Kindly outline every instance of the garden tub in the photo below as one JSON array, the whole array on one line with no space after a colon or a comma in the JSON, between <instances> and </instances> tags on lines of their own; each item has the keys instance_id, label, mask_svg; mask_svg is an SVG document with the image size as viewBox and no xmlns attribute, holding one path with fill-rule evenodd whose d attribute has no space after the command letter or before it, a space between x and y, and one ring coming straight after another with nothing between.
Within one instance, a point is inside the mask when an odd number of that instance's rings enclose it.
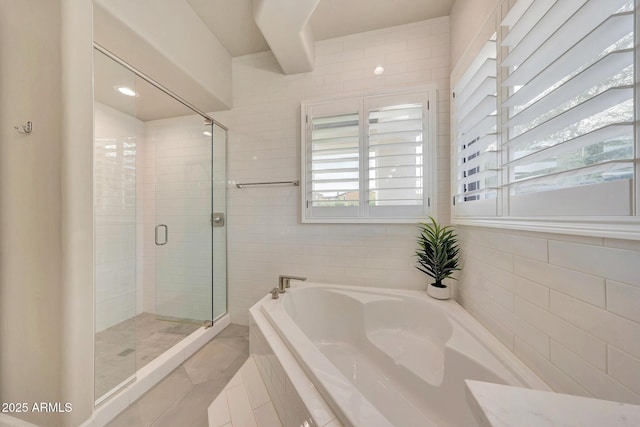
<instances>
[{"instance_id":1,"label":"garden tub","mask_svg":"<svg viewBox=\"0 0 640 427\"><path fill-rule=\"evenodd\" d=\"M389 427L468 426L478 425L466 398L465 379L475 380L545 390L549 387L531 371L467 312L455 302L434 300L421 292L293 282L292 287L277 300L265 299L259 303L261 312L279 336L337 418L345 426Z\"/></svg>"}]
</instances>

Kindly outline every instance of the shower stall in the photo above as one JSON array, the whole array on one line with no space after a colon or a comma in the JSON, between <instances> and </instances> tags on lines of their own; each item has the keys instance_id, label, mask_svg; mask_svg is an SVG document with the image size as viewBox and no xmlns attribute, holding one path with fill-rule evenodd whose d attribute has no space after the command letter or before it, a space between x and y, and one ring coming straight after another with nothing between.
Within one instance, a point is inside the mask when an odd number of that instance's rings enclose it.
<instances>
[{"instance_id":1,"label":"shower stall","mask_svg":"<svg viewBox=\"0 0 640 427\"><path fill-rule=\"evenodd\" d=\"M137 371L199 328L210 326L227 312L226 247L226 128L101 48L97 46L94 55L94 202L95 266L95 401L99 403L124 386L135 380Z\"/></svg>"}]
</instances>

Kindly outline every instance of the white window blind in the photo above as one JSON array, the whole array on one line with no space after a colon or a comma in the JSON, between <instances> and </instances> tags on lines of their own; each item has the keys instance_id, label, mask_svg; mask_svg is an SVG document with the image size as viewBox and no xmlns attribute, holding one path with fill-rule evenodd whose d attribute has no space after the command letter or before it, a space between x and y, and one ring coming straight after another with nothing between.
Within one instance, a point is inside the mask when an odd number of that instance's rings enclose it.
<instances>
[{"instance_id":1,"label":"white window blind","mask_svg":"<svg viewBox=\"0 0 640 427\"><path fill-rule=\"evenodd\" d=\"M309 154L309 163L307 169L309 180L307 207L315 212L317 216L336 215L346 217L356 217L359 213L361 202L360 194L361 154L362 123L361 116L362 104L357 101L344 101L309 106L305 120L308 124L307 128L310 132L307 150Z\"/></svg>"},{"instance_id":2,"label":"white window blind","mask_svg":"<svg viewBox=\"0 0 640 427\"><path fill-rule=\"evenodd\" d=\"M429 91L415 91L347 99L302 103L303 123L302 159L303 181L303 222L309 222L390 222L422 219L429 214L433 167L435 158L428 140L433 131L429 111Z\"/></svg>"},{"instance_id":3,"label":"white window blind","mask_svg":"<svg viewBox=\"0 0 640 427\"><path fill-rule=\"evenodd\" d=\"M489 40L480 51L454 88L454 98L456 146L454 157L454 168L456 172L454 179L454 207L456 215L495 215L497 207L496 202L498 181L497 120L497 81L496 44L495 40Z\"/></svg>"},{"instance_id":4,"label":"white window blind","mask_svg":"<svg viewBox=\"0 0 640 427\"><path fill-rule=\"evenodd\" d=\"M427 112L426 105L426 93L408 94L373 97L366 100L368 120L367 139L366 137L368 165L367 169L368 190L366 194L369 216L376 217L419 217L424 215L425 194L424 189L424 163L425 145L423 140L425 136Z\"/></svg>"},{"instance_id":5,"label":"white window blind","mask_svg":"<svg viewBox=\"0 0 640 427\"><path fill-rule=\"evenodd\" d=\"M504 146L507 154L505 191L509 198L508 212L510 216L603 215L630 215L632 211L632 184L634 177L634 33L633 0L519 0L503 21L502 45L507 51L501 63L508 75L501 83L508 97L502 105L506 114Z\"/></svg>"}]
</instances>

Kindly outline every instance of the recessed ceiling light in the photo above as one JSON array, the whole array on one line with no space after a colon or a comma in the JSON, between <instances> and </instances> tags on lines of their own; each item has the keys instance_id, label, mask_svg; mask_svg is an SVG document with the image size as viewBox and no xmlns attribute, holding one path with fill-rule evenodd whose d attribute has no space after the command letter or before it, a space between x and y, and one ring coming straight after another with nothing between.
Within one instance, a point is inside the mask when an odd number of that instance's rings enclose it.
<instances>
[{"instance_id":1,"label":"recessed ceiling light","mask_svg":"<svg viewBox=\"0 0 640 427\"><path fill-rule=\"evenodd\" d=\"M380 65L379 65L375 67L373 72L374 72L375 75L379 75L383 74L385 68Z\"/></svg>"},{"instance_id":2,"label":"recessed ceiling light","mask_svg":"<svg viewBox=\"0 0 640 427\"><path fill-rule=\"evenodd\" d=\"M125 86L121 87L118 87L117 89L121 94L132 97L135 96L136 96L136 92L133 90L127 87L123 87Z\"/></svg>"}]
</instances>

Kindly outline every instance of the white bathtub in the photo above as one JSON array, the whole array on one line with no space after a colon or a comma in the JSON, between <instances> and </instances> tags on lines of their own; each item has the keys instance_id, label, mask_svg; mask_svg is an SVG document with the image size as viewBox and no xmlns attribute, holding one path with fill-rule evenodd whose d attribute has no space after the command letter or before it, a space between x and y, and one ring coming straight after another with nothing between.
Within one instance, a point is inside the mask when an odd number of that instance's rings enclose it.
<instances>
[{"instance_id":1,"label":"white bathtub","mask_svg":"<svg viewBox=\"0 0 640 427\"><path fill-rule=\"evenodd\" d=\"M260 310L279 335L321 395L343 425L374 427L379 426L412 427L443 426L477 426L465 396L464 378L544 390L550 389L483 327L455 302L434 300L419 292L317 284L296 284L277 300L264 299L260 304Z\"/></svg>"}]
</instances>

